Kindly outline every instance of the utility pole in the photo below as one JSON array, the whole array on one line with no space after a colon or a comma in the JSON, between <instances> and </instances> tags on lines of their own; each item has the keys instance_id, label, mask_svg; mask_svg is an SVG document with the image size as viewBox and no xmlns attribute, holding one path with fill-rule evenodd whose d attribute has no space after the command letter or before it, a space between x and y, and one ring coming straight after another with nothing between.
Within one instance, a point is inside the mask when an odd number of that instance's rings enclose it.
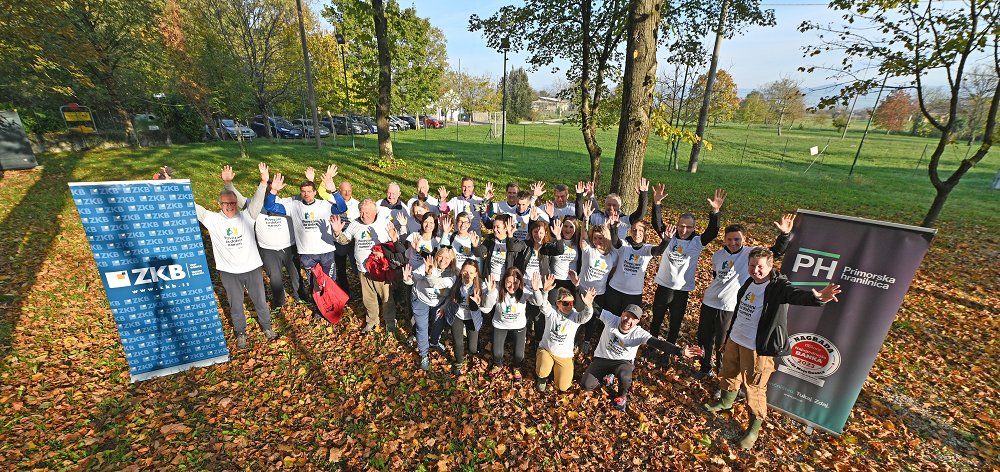
<instances>
[{"instance_id":1,"label":"utility pole","mask_svg":"<svg viewBox=\"0 0 1000 472\"><path fill-rule=\"evenodd\" d=\"M318 149L322 147L322 143L320 134L318 113L310 60L305 33L302 5L302 0L296 0L296 4L298 16L300 37L304 58L305 71L307 83L307 88L308 100L312 117L312 124L315 137L316 143Z\"/></svg>"}]
</instances>

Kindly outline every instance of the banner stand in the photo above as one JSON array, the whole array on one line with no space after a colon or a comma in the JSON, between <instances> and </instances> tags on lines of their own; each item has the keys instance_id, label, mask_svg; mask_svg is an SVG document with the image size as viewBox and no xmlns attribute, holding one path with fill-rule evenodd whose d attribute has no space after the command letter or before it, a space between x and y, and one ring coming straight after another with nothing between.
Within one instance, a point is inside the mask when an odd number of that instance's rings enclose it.
<instances>
[{"instance_id":1,"label":"banner stand","mask_svg":"<svg viewBox=\"0 0 1000 472\"><path fill-rule=\"evenodd\" d=\"M768 403L768 409L772 409L793 420L803 424L806 435L811 435L814 430L819 430L837 437L840 438L842 434L831 430L780 408L772 405Z\"/></svg>"}]
</instances>

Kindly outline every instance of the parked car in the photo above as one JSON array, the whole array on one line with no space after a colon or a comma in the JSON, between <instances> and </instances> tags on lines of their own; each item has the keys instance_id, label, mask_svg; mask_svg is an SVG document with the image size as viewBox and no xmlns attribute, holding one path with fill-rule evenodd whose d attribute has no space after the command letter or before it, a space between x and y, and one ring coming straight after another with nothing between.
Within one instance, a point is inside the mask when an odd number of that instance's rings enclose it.
<instances>
[{"instance_id":1,"label":"parked car","mask_svg":"<svg viewBox=\"0 0 1000 472\"><path fill-rule=\"evenodd\" d=\"M377 122L374 117L362 117L362 120L371 128L373 133L377 133L378 128L377 127ZM387 119L389 127L389 131L397 131L398 129L397 124L390 119Z\"/></svg>"},{"instance_id":2,"label":"parked car","mask_svg":"<svg viewBox=\"0 0 1000 472\"><path fill-rule=\"evenodd\" d=\"M270 127L272 136L284 138L303 138L303 130L281 117L266 117L258 115L253 118L251 123L251 127L258 136L266 136L268 126Z\"/></svg>"},{"instance_id":3,"label":"parked car","mask_svg":"<svg viewBox=\"0 0 1000 472\"><path fill-rule=\"evenodd\" d=\"M409 123L402 119L397 116L389 116L390 121L396 124L397 130L404 131L410 129Z\"/></svg>"},{"instance_id":4,"label":"parked car","mask_svg":"<svg viewBox=\"0 0 1000 472\"><path fill-rule=\"evenodd\" d=\"M364 117L356 116L352 117L353 122L362 127L369 133L377 133L377 128L374 124L374 121L370 124L366 121Z\"/></svg>"},{"instance_id":5,"label":"parked car","mask_svg":"<svg viewBox=\"0 0 1000 472\"><path fill-rule=\"evenodd\" d=\"M352 124L350 129L348 128L347 119L343 116L332 116L332 122L330 118L325 118L321 119L320 123L340 135L347 135L352 133L358 135L368 134L367 126Z\"/></svg>"},{"instance_id":6,"label":"parked car","mask_svg":"<svg viewBox=\"0 0 1000 472\"><path fill-rule=\"evenodd\" d=\"M421 129L422 125L419 120L415 117L411 115L400 115L399 118L407 122L411 130L412 129Z\"/></svg>"},{"instance_id":7,"label":"parked car","mask_svg":"<svg viewBox=\"0 0 1000 472\"><path fill-rule=\"evenodd\" d=\"M434 129L443 128L444 124L443 120L438 120L434 118L425 115L421 115L420 120L426 127Z\"/></svg>"},{"instance_id":8,"label":"parked car","mask_svg":"<svg viewBox=\"0 0 1000 472\"><path fill-rule=\"evenodd\" d=\"M216 129L219 135L220 139L225 140L229 139L236 140L241 136L245 140L251 140L257 137L257 133L252 129L232 119L224 118L216 120ZM205 131L207 137L214 139L208 126L206 124Z\"/></svg>"},{"instance_id":9,"label":"parked car","mask_svg":"<svg viewBox=\"0 0 1000 472\"><path fill-rule=\"evenodd\" d=\"M292 124L297 126L304 131L307 137L315 137L315 132L312 123L312 119L306 119L300 118L298 119L292 120ZM320 125L319 132L321 138L326 137L330 135L330 131L325 127Z\"/></svg>"}]
</instances>

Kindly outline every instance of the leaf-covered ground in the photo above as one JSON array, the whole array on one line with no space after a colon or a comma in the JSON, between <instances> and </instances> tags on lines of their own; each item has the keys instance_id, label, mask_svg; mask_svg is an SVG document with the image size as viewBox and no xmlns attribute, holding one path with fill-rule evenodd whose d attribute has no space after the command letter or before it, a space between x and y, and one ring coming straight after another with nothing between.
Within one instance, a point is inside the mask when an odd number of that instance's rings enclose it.
<instances>
[{"instance_id":1,"label":"leaf-covered ground","mask_svg":"<svg viewBox=\"0 0 1000 472\"><path fill-rule=\"evenodd\" d=\"M230 362L131 385L117 333L80 221L65 186L69 180L145 178L157 164L152 161L114 163L115 154L83 158L41 157L42 169L6 173L0 184L0 459L1 469L96 469L100 470L329 468L402 470L545 469L573 470L756 469L882 470L995 469L1000 461L1000 383L996 379L1000 314L997 219L945 218L840 439L820 433L806 435L800 425L773 412L752 455L733 448L748 413L741 403L732 416L710 417L697 407L717 389L715 380L693 381L689 362L666 368L640 363L628 413L611 410L606 394L535 392L529 367L524 382L513 385L508 374L490 380L482 357L462 378L451 377L445 357L434 355L433 373L419 371L414 347L382 333L364 338L358 334L359 316L351 312L339 326L315 325L306 306L291 306L276 317L281 340L269 344L251 322L251 348L236 351L227 315L221 315L232 352ZM764 242L772 212L749 208L732 217L760 220L750 228ZM697 301L690 304L681 339L695 339ZM699 300L709 273L704 266L693 300ZM577 376L588 363L577 357ZM775 200L764 205L786 206L795 204ZM214 182L205 182L197 191L214 188Z\"/></svg>"}]
</instances>

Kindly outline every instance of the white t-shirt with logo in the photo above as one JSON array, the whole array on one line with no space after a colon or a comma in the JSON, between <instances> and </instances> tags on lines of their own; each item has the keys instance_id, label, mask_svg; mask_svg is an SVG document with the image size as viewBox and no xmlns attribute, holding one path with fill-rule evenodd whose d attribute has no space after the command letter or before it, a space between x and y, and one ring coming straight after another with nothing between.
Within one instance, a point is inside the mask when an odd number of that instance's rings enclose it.
<instances>
[{"instance_id":1,"label":"white t-shirt with logo","mask_svg":"<svg viewBox=\"0 0 1000 472\"><path fill-rule=\"evenodd\" d=\"M460 302L455 314L455 318L463 320L471 320L478 319L474 316L481 316L481 309L474 311L470 310L470 302L469 297L472 293L472 284L459 286L459 298ZM487 291L485 283L481 283L481 294L485 299Z\"/></svg>"},{"instance_id":2,"label":"white t-shirt with logo","mask_svg":"<svg viewBox=\"0 0 1000 472\"><path fill-rule=\"evenodd\" d=\"M612 269L616 266L618 259L618 252L612 249L608 254L604 254L599 250L592 246L588 246L582 250L582 263L580 273L580 279L579 290L581 294L590 288L595 288L597 296L606 293L608 277Z\"/></svg>"},{"instance_id":3,"label":"white t-shirt with logo","mask_svg":"<svg viewBox=\"0 0 1000 472\"><path fill-rule=\"evenodd\" d=\"M220 271L235 274L240 274L252 271L263 265L258 250L254 230L254 221L246 211L240 211L232 218L228 218L221 211L214 213L206 213L199 220L209 231L216 269Z\"/></svg>"},{"instance_id":4,"label":"white t-shirt with logo","mask_svg":"<svg viewBox=\"0 0 1000 472\"><path fill-rule=\"evenodd\" d=\"M508 330L516 330L525 328L527 323L526 312L527 301L531 296L532 292L525 290L519 299L503 290L503 297L498 294L491 294L491 297L498 300L495 306L495 312L492 323L494 328ZM495 293L498 288L494 288Z\"/></svg>"},{"instance_id":5,"label":"white t-shirt with logo","mask_svg":"<svg viewBox=\"0 0 1000 472\"><path fill-rule=\"evenodd\" d=\"M629 333L624 333L619 330L620 317L602 309L600 316L605 325L600 341L593 356L613 360L634 360L639 347L652 338L651 334L637 325Z\"/></svg>"},{"instance_id":6,"label":"white t-shirt with logo","mask_svg":"<svg viewBox=\"0 0 1000 472\"><path fill-rule=\"evenodd\" d=\"M442 238L442 245L450 245L455 252L455 257L456 267L461 267L467 259L472 259L478 262L478 258L472 253L472 239L468 236L461 236L456 233L450 236L450 239L446 236Z\"/></svg>"},{"instance_id":7,"label":"white t-shirt with logo","mask_svg":"<svg viewBox=\"0 0 1000 472\"><path fill-rule=\"evenodd\" d=\"M530 222L530 211L522 216L512 212L508 215L511 215L511 224L513 228L513 236L517 239L525 242L528 238L528 233Z\"/></svg>"},{"instance_id":8,"label":"white t-shirt with logo","mask_svg":"<svg viewBox=\"0 0 1000 472\"><path fill-rule=\"evenodd\" d=\"M621 293L629 295L640 295L643 291L647 268L652 258L652 250L654 246L647 244L642 245L639 249L635 249L629 244L623 241L622 246L616 249L618 259L615 272L609 282L610 286Z\"/></svg>"},{"instance_id":9,"label":"white t-shirt with logo","mask_svg":"<svg viewBox=\"0 0 1000 472\"><path fill-rule=\"evenodd\" d=\"M260 213L257 218L254 226L257 243L260 248L272 250L281 250L289 247L294 244L293 236L289 221L289 217L280 215L268 215L265 213Z\"/></svg>"},{"instance_id":10,"label":"white t-shirt with logo","mask_svg":"<svg viewBox=\"0 0 1000 472\"><path fill-rule=\"evenodd\" d=\"M526 288L533 289L532 281L534 274L539 273L539 265L540 263L538 251L529 248L529 254L525 263L524 278L524 284Z\"/></svg>"},{"instance_id":11,"label":"white t-shirt with logo","mask_svg":"<svg viewBox=\"0 0 1000 472\"><path fill-rule=\"evenodd\" d=\"M436 307L441 304L453 286L457 277L454 271L449 270L447 274L443 274L441 270L437 268L433 268L429 277L426 273L426 265L418 269L414 269L412 272L413 295L416 300L431 307Z\"/></svg>"},{"instance_id":12,"label":"white t-shirt with logo","mask_svg":"<svg viewBox=\"0 0 1000 472\"><path fill-rule=\"evenodd\" d=\"M331 214L331 203L325 200L315 199L310 205L299 200L291 198L277 198L276 202L284 206L286 214L292 219L298 254L324 254L332 252L336 249L334 245L334 238L329 227L329 218Z\"/></svg>"},{"instance_id":13,"label":"white t-shirt with logo","mask_svg":"<svg viewBox=\"0 0 1000 472\"><path fill-rule=\"evenodd\" d=\"M576 270L577 263L580 253L579 246L575 245L572 240L560 240L564 247L563 254L551 258L551 272L557 280L569 280L569 270Z\"/></svg>"},{"instance_id":14,"label":"white t-shirt with logo","mask_svg":"<svg viewBox=\"0 0 1000 472\"><path fill-rule=\"evenodd\" d=\"M413 270L423 267L426 255L435 253L441 242L441 238L434 236L429 240L424 240L420 233L411 233L407 238L406 242L407 246L406 252L410 265ZM414 241L418 241L419 251L415 251L413 248Z\"/></svg>"},{"instance_id":15,"label":"white t-shirt with logo","mask_svg":"<svg viewBox=\"0 0 1000 472\"><path fill-rule=\"evenodd\" d=\"M675 236L671 238L666 250L662 255L655 278L655 283L666 288L675 290L688 291L694 290L696 281L695 277L698 258L704 248L700 235L696 235L689 240L680 239Z\"/></svg>"},{"instance_id":16,"label":"white t-shirt with logo","mask_svg":"<svg viewBox=\"0 0 1000 472\"><path fill-rule=\"evenodd\" d=\"M354 254L356 261L357 269L359 273L367 273L365 266L365 262L372 251L372 248L377 244L388 242L390 238L386 227L388 223L384 220L377 218L372 224L366 225L361 222L360 219L355 220L342 232L349 239L353 239L355 243Z\"/></svg>"},{"instance_id":17,"label":"white t-shirt with logo","mask_svg":"<svg viewBox=\"0 0 1000 472\"><path fill-rule=\"evenodd\" d=\"M482 204L483 201L481 197L473 195L467 199L462 196L452 197L448 202L449 212L456 216L463 212L467 212L471 218L471 225L470 230L479 233L481 232L481 222L480 213L475 207Z\"/></svg>"},{"instance_id":18,"label":"white t-shirt with logo","mask_svg":"<svg viewBox=\"0 0 1000 472\"><path fill-rule=\"evenodd\" d=\"M545 319L545 331L538 347L546 350L554 356L562 358L569 358L573 357L574 342L578 328L589 321L593 313L591 307L585 307L582 312L574 310L568 315L564 315L547 303L543 302L538 305Z\"/></svg>"},{"instance_id":19,"label":"white t-shirt with logo","mask_svg":"<svg viewBox=\"0 0 1000 472\"><path fill-rule=\"evenodd\" d=\"M436 214L440 213L439 203L438 199L428 194L423 201L428 205L429 211ZM413 204L419 200L417 196L414 196L406 202L406 209L411 211Z\"/></svg>"},{"instance_id":20,"label":"white t-shirt with logo","mask_svg":"<svg viewBox=\"0 0 1000 472\"><path fill-rule=\"evenodd\" d=\"M740 301L734 314L735 318L730 335L730 340L741 346L752 350L756 350L756 335L761 316L764 303L764 291L770 283L769 280L762 283L751 283Z\"/></svg>"},{"instance_id":21,"label":"white t-shirt with logo","mask_svg":"<svg viewBox=\"0 0 1000 472\"><path fill-rule=\"evenodd\" d=\"M735 253L731 253L724 247L712 254L712 265L715 275L704 293L703 302L706 306L717 309L731 312L736 308L738 292L743 283L750 278L748 265L749 254L753 247L745 246Z\"/></svg>"},{"instance_id":22,"label":"white t-shirt with logo","mask_svg":"<svg viewBox=\"0 0 1000 472\"><path fill-rule=\"evenodd\" d=\"M502 274L506 265L507 247L506 243L498 240L494 245L491 256L490 273L494 276L497 281L501 280Z\"/></svg>"}]
</instances>

